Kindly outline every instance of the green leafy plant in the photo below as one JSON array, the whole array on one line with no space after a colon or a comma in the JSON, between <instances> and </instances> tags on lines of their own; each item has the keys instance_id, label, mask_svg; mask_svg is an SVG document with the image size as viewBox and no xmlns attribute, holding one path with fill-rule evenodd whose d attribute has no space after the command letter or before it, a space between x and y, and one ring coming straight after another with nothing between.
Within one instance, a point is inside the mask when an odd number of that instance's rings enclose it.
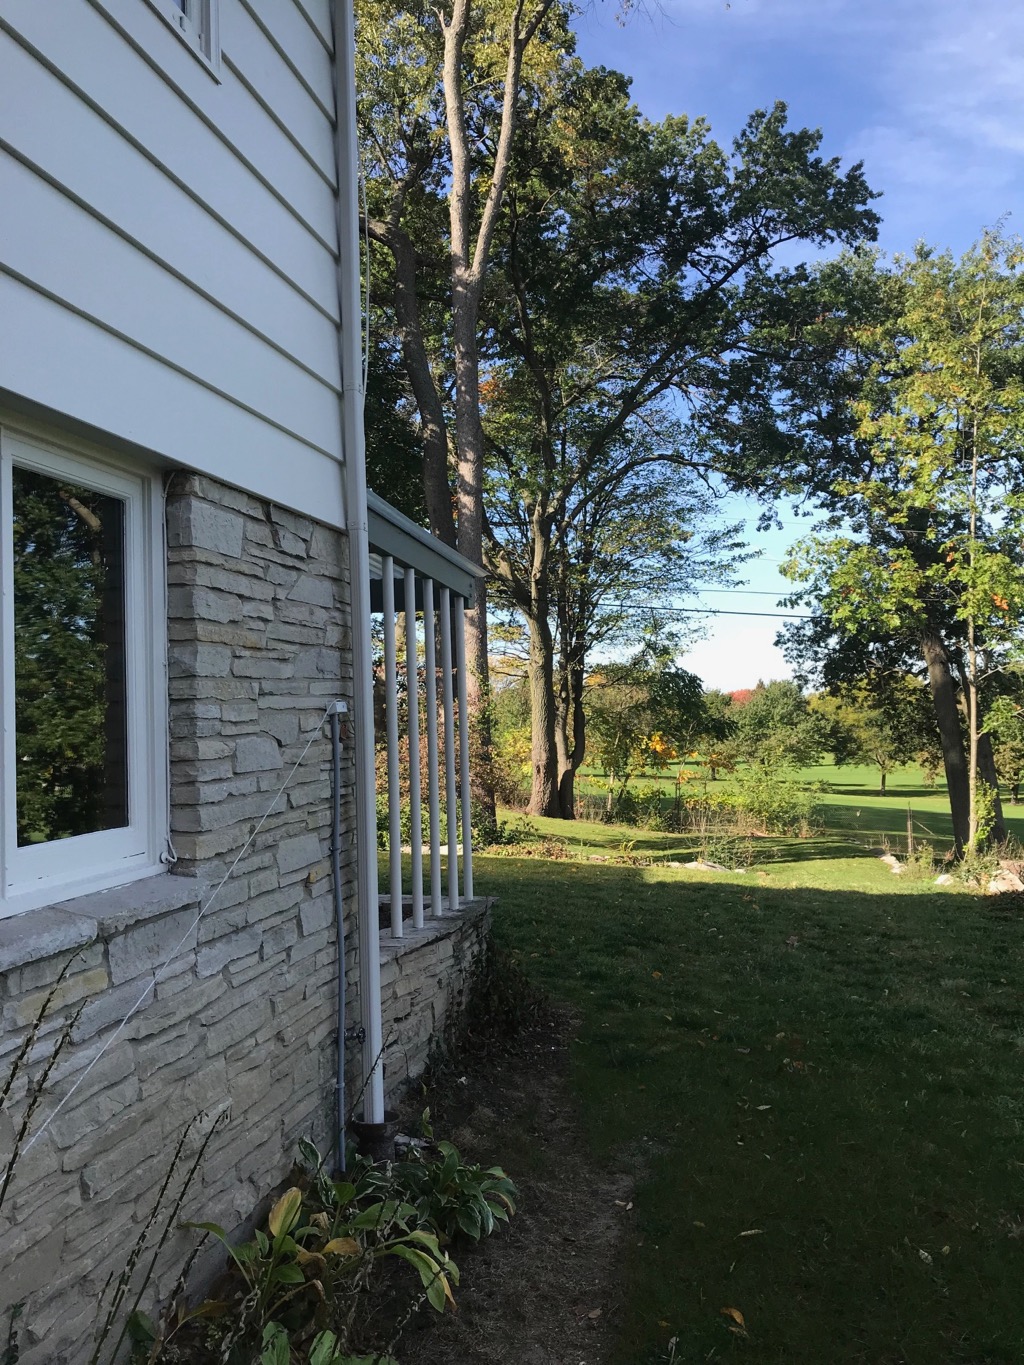
<instances>
[{"instance_id":1,"label":"green leafy plant","mask_svg":"<svg viewBox=\"0 0 1024 1365\"><path fill-rule=\"evenodd\" d=\"M367 1166L359 1181L315 1179L308 1193L295 1186L284 1192L269 1213L266 1231L257 1230L252 1241L234 1247L224 1229L213 1222L192 1225L210 1233L223 1245L244 1285L244 1300L250 1307L250 1316L262 1326L270 1321L296 1321L319 1315L317 1306L335 1304L345 1291L362 1282L369 1264L389 1255L410 1262L418 1271L429 1303L439 1311L454 1301L450 1283L458 1283L458 1268L440 1249L437 1236L421 1227L419 1213L409 1202L392 1197L386 1173L379 1181L370 1176L375 1168Z\"/></svg>"},{"instance_id":2,"label":"green leafy plant","mask_svg":"<svg viewBox=\"0 0 1024 1365\"><path fill-rule=\"evenodd\" d=\"M516 1187L501 1168L496 1166L487 1168L464 1162L453 1144L443 1141L436 1143L436 1154L398 1162L386 1170L385 1176L414 1208L422 1223L435 1229L445 1243L461 1233L475 1241L492 1233L498 1224L506 1222L515 1211Z\"/></svg>"},{"instance_id":3,"label":"green leafy plant","mask_svg":"<svg viewBox=\"0 0 1024 1365\"><path fill-rule=\"evenodd\" d=\"M821 814L817 797L824 789L821 784L803 785L771 769L752 769L737 785L733 798L737 809L754 819L765 832L793 835L810 836L821 824Z\"/></svg>"}]
</instances>

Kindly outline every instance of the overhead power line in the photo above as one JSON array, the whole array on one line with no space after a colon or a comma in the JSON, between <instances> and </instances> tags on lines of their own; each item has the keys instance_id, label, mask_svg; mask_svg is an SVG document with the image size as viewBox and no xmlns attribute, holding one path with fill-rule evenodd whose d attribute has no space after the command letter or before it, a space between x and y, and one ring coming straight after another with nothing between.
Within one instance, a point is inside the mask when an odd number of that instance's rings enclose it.
<instances>
[{"instance_id":1,"label":"overhead power line","mask_svg":"<svg viewBox=\"0 0 1024 1365\"><path fill-rule=\"evenodd\" d=\"M654 612L665 615L677 615L694 614L704 616L737 616L792 620L812 619L811 614L807 613L802 614L782 612L765 612L732 610L717 608L690 608L669 606L664 604L637 604L621 603L616 605L616 609L623 611L644 612Z\"/></svg>"}]
</instances>

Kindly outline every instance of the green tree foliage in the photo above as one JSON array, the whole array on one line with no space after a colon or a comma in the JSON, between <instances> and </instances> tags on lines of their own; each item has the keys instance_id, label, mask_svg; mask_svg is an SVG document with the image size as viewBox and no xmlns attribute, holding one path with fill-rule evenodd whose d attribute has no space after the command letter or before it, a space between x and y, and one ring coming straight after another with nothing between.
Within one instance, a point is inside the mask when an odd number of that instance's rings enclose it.
<instances>
[{"instance_id":1,"label":"green tree foliage","mask_svg":"<svg viewBox=\"0 0 1024 1365\"><path fill-rule=\"evenodd\" d=\"M648 769L658 770L692 748L697 738L716 726L706 707L700 678L669 663L665 655L645 648L628 662L604 665L589 678L587 701L593 757L607 775L609 811L625 791L632 777Z\"/></svg>"},{"instance_id":2,"label":"green tree foliage","mask_svg":"<svg viewBox=\"0 0 1024 1365\"><path fill-rule=\"evenodd\" d=\"M414 521L423 525L426 521L426 506L423 483L423 453L410 398L407 378L397 353L389 343L386 335L371 333L371 354L367 372L364 415L366 435L366 470L368 487Z\"/></svg>"},{"instance_id":3,"label":"green tree foliage","mask_svg":"<svg viewBox=\"0 0 1024 1365\"><path fill-rule=\"evenodd\" d=\"M1024 300L1024 257L1019 244L990 233L960 261L925 249L885 270L873 263L866 283L864 260L843 262L838 268L859 279L870 302L841 350L850 393L845 430L835 429L839 457L815 491L835 519L831 528L798 544L786 572L800 587L792 600L814 604L818 620L786 632L791 653L819 661L831 655L909 658L915 651L927 670L942 747L958 850L974 847L979 838L980 784L995 785L995 771L982 717L1016 648L1024 589Z\"/></svg>"},{"instance_id":4,"label":"green tree foliage","mask_svg":"<svg viewBox=\"0 0 1024 1365\"><path fill-rule=\"evenodd\" d=\"M485 530L489 562L503 598L523 613L530 624L534 722L532 810L542 814L572 813L572 780L586 750L583 692L588 652L623 621L609 604L658 596L664 586L728 580L738 546L726 530L708 538L713 554L693 536L708 524L706 477L713 470L738 486L754 485L762 475L741 432L736 378L757 323L761 351L770 319L783 337L772 351L783 365L792 287L805 275L776 268L772 253L785 242L853 241L874 229L861 170L819 158L819 134L788 129L784 105L752 116L728 152L715 143L705 122L678 116L652 125L629 102L628 82L616 72L576 68L543 93L523 122L507 195L508 226L497 245L485 315L489 325L484 424L488 445Z\"/></svg>"},{"instance_id":5,"label":"green tree foliage","mask_svg":"<svg viewBox=\"0 0 1024 1365\"><path fill-rule=\"evenodd\" d=\"M530 766L530 733L531 725L529 688L527 678L519 676L493 688L491 705L494 777L496 795L499 802L514 806L521 804L524 786L528 786Z\"/></svg>"},{"instance_id":6,"label":"green tree foliage","mask_svg":"<svg viewBox=\"0 0 1024 1365\"><path fill-rule=\"evenodd\" d=\"M809 766L819 763L828 747L829 729L825 719L812 708L798 685L787 679L758 684L747 703L734 710L734 732L728 746L738 759L760 769L769 770Z\"/></svg>"},{"instance_id":7,"label":"green tree foliage","mask_svg":"<svg viewBox=\"0 0 1024 1365\"><path fill-rule=\"evenodd\" d=\"M873 688L865 680L842 687L835 694L824 693L810 698L810 709L822 717L828 726L828 745L836 765L862 764L876 767L879 772L879 794L885 795L887 777L895 768L915 760L922 750L935 741L935 723L927 691L919 680L907 675L884 680L884 686Z\"/></svg>"},{"instance_id":8,"label":"green tree foliage","mask_svg":"<svg viewBox=\"0 0 1024 1365\"><path fill-rule=\"evenodd\" d=\"M1024 692L1019 676L1011 680L1011 690L995 698L987 710L985 719L986 729L991 738L997 775L1010 794L1013 804L1019 804L1021 783L1024 779Z\"/></svg>"}]
</instances>

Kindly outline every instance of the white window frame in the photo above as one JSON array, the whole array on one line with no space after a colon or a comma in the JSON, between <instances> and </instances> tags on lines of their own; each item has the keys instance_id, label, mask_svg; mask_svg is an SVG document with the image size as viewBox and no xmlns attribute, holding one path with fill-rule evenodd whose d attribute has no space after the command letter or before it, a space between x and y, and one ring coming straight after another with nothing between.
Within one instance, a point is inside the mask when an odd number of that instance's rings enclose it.
<instances>
[{"instance_id":1,"label":"white window frame","mask_svg":"<svg viewBox=\"0 0 1024 1365\"><path fill-rule=\"evenodd\" d=\"M168 809L165 567L163 555L163 504L158 478L90 449L59 443L4 423L0 428L0 707L2 774L0 778L0 918L88 892L118 885L161 871L161 856L167 852ZM128 797L127 826L23 847L17 844L14 667L13 537L9 531L12 503L12 471L15 466L70 481L123 500L125 511L124 550Z\"/></svg>"},{"instance_id":2,"label":"white window frame","mask_svg":"<svg viewBox=\"0 0 1024 1365\"><path fill-rule=\"evenodd\" d=\"M148 0L149 5L160 14L194 55L206 66L210 73L219 79L221 59L219 24L219 0L184 0L184 7L175 0Z\"/></svg>"}]
</instances>

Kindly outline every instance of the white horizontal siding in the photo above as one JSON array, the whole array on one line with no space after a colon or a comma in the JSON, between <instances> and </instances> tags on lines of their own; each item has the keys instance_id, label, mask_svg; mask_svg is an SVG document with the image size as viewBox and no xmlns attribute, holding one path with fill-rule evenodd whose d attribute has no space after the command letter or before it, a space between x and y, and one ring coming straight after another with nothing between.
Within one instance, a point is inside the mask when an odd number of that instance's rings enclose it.
<instances>
[{"instance_id":1,"label":"white horizontal siding","mask_svg":"<svg viewBox=\"0 0 1024 1365\"><path fill-rule=\"evenodd\" d=\"M328 51L333 51L333 31L330 6L330 0L295 0L295 3Z\"/></svg>"},{"instance_id":2,"label":"white horizontal siding","mask_svg":"<svg viewBox=\"0 0 1024 1365\"><path fill-rule=\"evenodd\" d=\"M61 412L82 423L169 460L184 462L277 503L335 525L344 525L341 466L252 414L224 402L217 395L19 281L0 275L0 391L49 409L55 392L61 395ZM217 451L216 463L187 458L189 451Z\"/></svg>"},{"instance_id":3,"label":"white horizontal siding","mask_svg":"<svg viewBox=\"0 0 1024 1365\"><path fill-rule=\"evenodd\" d=\"M223 224L32 56L0 36L3 78L0 82L0 134L0 146L15 147L20 158L140 249L156 259L215 303L329 383L337 383L336 323L247 243L225 228ZM25 118L26 109L46 109L46 118Z\"/></svg>"},{"instance_id":4,"label":"white horizontal siding","mask_svg":"<svg viewBox=\"0 0 1024 1365\"><path fill-rule=\"evenodd\" d=\"M221 50L227 57L229 71L244 65L238 49L260 52L257 59L269 69L262 110L278 127L274 133L252 108L229 73L220 71L221 92L181 44L173 67L166 62L161 43L154 46L154 18L158 28L167 26L140 0L88 0L162 77L169 80L202 118L273 184L290 157L280 140L281 129L321 178L334 186L336 173L332 135L333 105L323 110L249 17L239 0L229 0L219 9ZM321 50L321 58L332 59Z\"/></svg>"},{"instance_id":5,"label":"white horizontal siding","mask_svg":"<svg viewBox=\"0 0 1024 1365\"><path fill-rule=\"evenodd\" d=\"M264 0L242 0L242 6L263 31L304 87L316 101L327 116L333 118L334 111L333 65L330 56L292 0L278 0L270 5ZM230 17L238 12L230 6L225 12Z\"/></svg>"},{"instance_id":6,"label":"white horizontal siding","mask_svg":"<svg viewBox=\"0 0 1024 1365\"><path fill-rule=\"evenodd\" d=\"M278 136L288 138L315 172L331 187L336 181L333 134L333 118L320 108L248 12L239 5L233 5L224 10L221 26L224 48L225 79L239 84L277 128Z\"/></svg>"},{"instance_id":7,"label":"white horizontal siding","mask_svg":"<svg viewBox=\"0 0 1024 1365\"><path fill-rule=\"evenodd\" d=\"M5 336L0 351L0 389L168 459L180 461L331 521L341 515L336 211L329 5L316 0L220 0L222 63L216 80L149 4L132 0L0 0L0 264Z\"/></svg>"},{"instance_id":8,"label":"white horizontal siding","mask_svg":"<svg viewBox=\"0 0 1024 1365\"><path fill-rule=\"evenodd\" d=\"M42 6L35 0L0 0L0 28L8 28L118 130L204 205L281 268L305 293L327 305L335 289L332 253L336 245L333 198L329 188L285 138L282 164L257 166L249 154L261 151L260 129L283 137L239 83L216 85L164 22L140 0L123 0L134 26L146 35L146 52L157 52L177 85L157 73L98 11L82 0L53 0ZM183 100L182 93L194 80L211 108L229 120L233 89L244 103L233 119L249 132L253 146L243 151L223 138ZM301 198L293 203L295 186L275 187L296 166L303 169L321 202L317 212ZM40 112L29 107L22 117L40 117Z\"/></svg>"},{"instance_id":9,"label":"white horizontal siding","mask_svg":"<svg viewBox=\"0 0 1024 1365\"><path fill-rule=\"evenodd\" d=\"M4 152L0 152L0 201L19 206L3 226L4 268L201 383L331 455L336 453L338 392L280 356L260 339L142 253L134 249L72 201Z\"/></svg>"}]
</instances>

